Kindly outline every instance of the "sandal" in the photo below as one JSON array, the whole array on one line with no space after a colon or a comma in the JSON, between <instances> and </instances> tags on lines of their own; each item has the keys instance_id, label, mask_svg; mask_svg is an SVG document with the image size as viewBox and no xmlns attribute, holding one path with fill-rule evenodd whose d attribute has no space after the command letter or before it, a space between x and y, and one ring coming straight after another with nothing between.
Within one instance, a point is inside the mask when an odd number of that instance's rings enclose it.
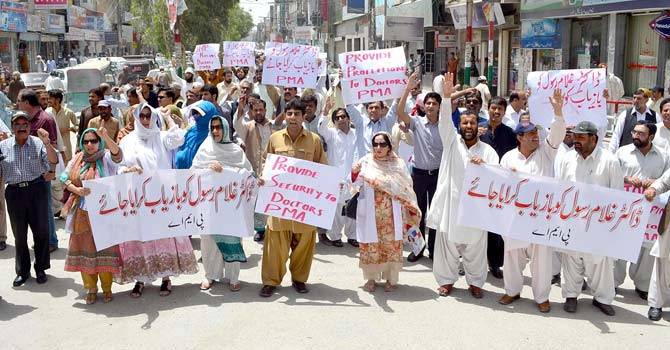
<instances>
[{"instance_id":1,"label":"sandal","mask_svg":"<svg viewBox=\"0 0 670 350\"><path fill-rule=\"evenodd\" d=\"M161 285L160 288L159 295L162 296L169 296L171 293L172 286L171 284L171 280L167 279L169 280L163 280Z\"/></svg>"},{"instance_id":2,"label":"sandal","mask_svg":"<svg viewBox=\"0 0 670 350\"><path fill-rule=\"evenodd\" d=\"M108 303L112 301L113 300L113 296L111 291L107 292L103 292L103 303Z\"/></svg>"},{"instance_id":3,"label":"sandal","mask_svg":"<svg viewBox=\"0 0 670 350\"><path fill-rule=\"evenodd\" d=\"M235 292L237 292L241 290L241 283L239 282L237 283L230 283L229 286L230 291Z\"/></svg>"},{"instance_id":4,"label":"sandal","mask_svg":"<svg viewBox=\"0 0 670 350\"><path fill-rule=\"evenodd\" d=\"M391 284L391 283L387 281L385 284L384 291L387 292L391 292L397 289L397 285L395 284Z\"/></svg>"},{"instance_id":5,"label":"sandal","mask_svg":"<svg viewBox=\"0 0 670 350\"><path fill-rule=\"evenodd\" d=\"M130 294L130 297L133 298L138 298L142 296L143 291L144 287L144 283L142 282L136 282L136 283L133 289Z\"/></svg>"},{"instance_id":6,"label":"sandal","mask_svg":"<svg viewBox=\"0 0 670 350\"><path fill-rule=\"evenodd\" d=\"M201 283L200 288L200 290L204 291L209 290L214 282L213 280L211 281L207 279L206 279Z\"/></svg>"},{"instance_id":7,"label":"sandal","mask_svg":"<svg viewBox=\"0 0 670 350\"><path fill-rule=\"evenodd\" d=\"M86 296L85 301L87 305L90 305L94 304L97 300L97 289L93 289L95 290L89 290L89 291Z\"/></svg>"},{"instance_id":8,"label":"sandal","mask_svg":"<svg viewBox=\"0 0 670 350\"><path fill-rule=\"evenodd\" d=\"M376 287L376 284L374 280L368 280L363 287L364 290L371 293L375 291Z\"/></svg>"}]
</instances>

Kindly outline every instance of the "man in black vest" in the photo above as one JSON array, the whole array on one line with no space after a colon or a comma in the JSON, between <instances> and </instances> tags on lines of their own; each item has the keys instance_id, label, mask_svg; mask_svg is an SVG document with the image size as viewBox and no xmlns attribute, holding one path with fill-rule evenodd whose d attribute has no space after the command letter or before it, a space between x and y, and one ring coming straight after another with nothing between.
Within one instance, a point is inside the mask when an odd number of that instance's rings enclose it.
<instances>
[{"instance_id":1,"label":"man in black vest","mask_svg":"<svg viewBox=\"0 0 670 350\"><path fill-rule=\"evenodd\" d=\"M611 137L608 148L612 153L616 153L618 148L632 143L633 141L632 132L637 122L644 120L650 123L657 123L657 119L656 114L653 110L649 109L646 105L648 99L642 89L637 89L633 95L633 107L621 112L617 118L614 130Z\"/></svg>"}]
</instances>

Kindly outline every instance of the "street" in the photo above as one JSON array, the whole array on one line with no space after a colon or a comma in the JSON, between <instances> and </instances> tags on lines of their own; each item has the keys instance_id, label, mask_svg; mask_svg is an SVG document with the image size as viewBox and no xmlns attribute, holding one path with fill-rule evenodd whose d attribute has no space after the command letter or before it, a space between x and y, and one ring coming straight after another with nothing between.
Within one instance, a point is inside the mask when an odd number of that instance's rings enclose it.
<instances>
[{"instance_id":1,"label":"street","mask_svg":"<svg viewBox=\"0 0 670 350\"><path fill-rule=\"evenodd\" d=\"M103 304L100 296L95 305L85 305L81 275L63 271L68 238L62 229L65 221L58 221L60 249L52 254L48 283L37 285L33 276L23 287L13 288L10 283L14 276L14 249L11 231L7 250L0 252L0 297L0 333L4 338L1 349L125 349L146 348L205 349L213 348L240 349L274 348L347 349L372 348L474 348L497 349L525 348L546 349L587 348L597 349L626 348L647 349L658 348L670 340L670 316L666 310L662 321L652 322L647 319L647 304L636 296L631 280L627 280L614 302L616 317L607 317L591 305L591 297L585 293L580 299L577 314L563 312L560 288L553 285L551 294L552 312L540 315L532 301L527 270L522 299L509 306L500 306L497 301L503 293L502 281L489 276L483 300L476 300L469 295L463 278L457 283L454 293L448 298L439 298L428 258L413 264L406 263L400 275L400 286L395 292L385 293L381 287L372 295L360 289L364 282L358 264L357 249L345 244L343 248L328 247L318 243L309 283L310 293L299 295L290 287L290 277L286 275L283 285L272 298L259 298L262 246L248 238L243 241L249 262L241 264L242 291L235 293L229 291L227 284L216 283L210 291L200 292L199 285L204 275L201 264L199 274L173 278L174 291L169 297L159 297L157 284L147 287L139 300L128 297L133 284L113 285L114 299L110 304ZM193 237L193 245L199 258L199 238Z\"/></svg>"}]
</instances>

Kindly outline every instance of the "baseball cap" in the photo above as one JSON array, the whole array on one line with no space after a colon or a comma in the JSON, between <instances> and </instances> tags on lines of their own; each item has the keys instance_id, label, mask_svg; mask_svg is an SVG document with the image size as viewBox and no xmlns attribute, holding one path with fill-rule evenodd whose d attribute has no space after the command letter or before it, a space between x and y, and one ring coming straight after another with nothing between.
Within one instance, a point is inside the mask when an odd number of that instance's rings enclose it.
<instances>
[{"instance_id":1,"label":"baseball cap","mask_svg":"<svg viewBox=\"0 0 670 350\"><path fill-rule=\"evenodd\" d=\"M29 120L29 119L28 115L24 112L22 111L18 111L12 115L11 121L12 123L16 120L22 118Z\"/></svg>"},{"instance_id":2,"label":"baseball cap","mask_svg":"<svg viewBox=\"0 0 670 350\"><path fill-rule=\"evenodd\" d=\"M515 129L515 133L518 135L523 134L537 130L537 126L531 122L522 122L517 125Z\"/></svg>"},{"instance_id":3,"label":"baseball cap","mask_svg":"<svg viewBox=\"0 0 670 350\"><path fill-rule=\"evenodd\" d=\"M108 101L104 100L100 100L97 105L99 107L111 107L111 105Z\"/></svg>"},{"instance_id":4,"label":"baseball cap","mask_svg":"<svg viewBox=\"0 0 670 350\"><path fill-rule=\"evenodd\" d=\"M487 81L487 77L482 75L482 77L481 75L478 79L478 81L482 82L480 81Z\"/></svg>"},{"instance_id":5,"label":"baseball cap","mask_svg":"<svg viewBox=\"0 0 670 350\"><path fill-rule=\"evenodd\" d=\"M595 124L591 122L587 121L583 121L578 123L572 131L575 134L597 134L598 130Z\"/></svg>"}]
</instances>

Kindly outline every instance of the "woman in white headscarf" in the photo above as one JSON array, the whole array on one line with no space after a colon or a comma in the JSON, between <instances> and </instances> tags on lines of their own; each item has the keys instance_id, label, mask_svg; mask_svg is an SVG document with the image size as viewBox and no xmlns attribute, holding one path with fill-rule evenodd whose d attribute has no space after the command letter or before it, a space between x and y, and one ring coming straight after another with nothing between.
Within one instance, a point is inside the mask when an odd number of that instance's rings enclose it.
<instances>
[{"instance_id":1,"label":"woman in white headscarf","mask_svg":"<svg viewBox=\"0 0 670 350\"><path fill-rule=\"evenodd\" d=\"M145 242L137 241L123 242L119 247L123 264L119 280L120 283L137 281L130 296L134 298L141 296L144 288L144 283L150 283L158 278L162 279L160 290L160 296L169 296L172 287L170 277L182 274L195 274L197 270L197 263L189 237L175 237L154 240ZM120 173L148 171L173 168L173 154L184 142L185 131L176 126L169 116L165 120L168 125L168 131L161 131L160 118L156 110L145 103L137 107L134 112L134 130L121 140L120 147L128 156L124 157L123 166L119 169Z\"/></svg>"},{"instance_id":2,"label":"woman in white headscarf","mask_svg":"<svg viewBox=\"0 0 670 350\"><path fill-rule=\"evenodd\" d=\"M215 280L221 281L225 278L229 280L229 287L231 291L239 291L241 286L239 280L240 262L246 262L246 256L241 243L241 238L224 235L201 235L201 246L202 260L205 271L205 279L202 283L200 289L205 290L210 289ZM220 173L225 167L236 171L243 169L252 172L252 167L242 148L231 141L230 128L225 118L217 115L211 118L209 129L209 137L200 145L192 163L192 169L210 169Z\"/></svg>"}]
</instances>

